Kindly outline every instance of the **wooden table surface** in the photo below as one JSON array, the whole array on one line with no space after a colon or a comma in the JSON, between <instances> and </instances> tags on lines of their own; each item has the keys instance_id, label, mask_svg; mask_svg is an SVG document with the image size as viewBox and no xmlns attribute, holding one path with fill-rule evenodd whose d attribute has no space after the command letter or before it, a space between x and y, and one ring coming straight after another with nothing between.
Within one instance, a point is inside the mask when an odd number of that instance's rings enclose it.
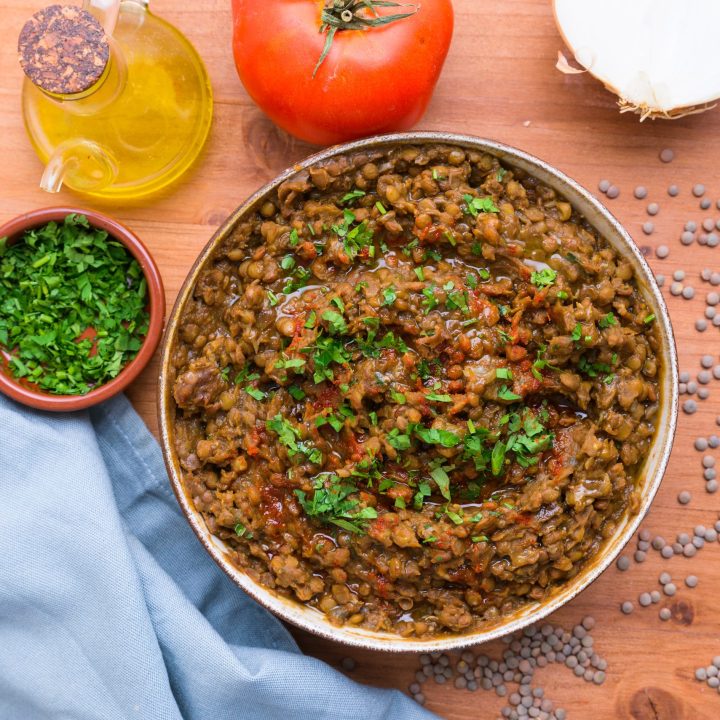
<instances>
[{"instance_id":1,"label":"wooden table surface","mask_svg":"<svg viewBox=\"0 0 720 720\"><path fill-rule=\"evenodd\" d=\"M685 220L720 216L714 202L720 195L720 109L676 121L639 122L635 116L618 114L613 97L588 75L563 75L553 67L561 41L555 28L549 0L455 0L457 32L428 114L418 128L469 133L512 144L546 160L595 191L599 179L609 177L622 191L619 199L607 202L647 253L662 242L672 249L667 260L650 259L654 269L667 275L682 268L698 293L691 302L667 295L681 355L681 369L697 373L702 353L718 358L719 330L711 326L703 335L694 330L694 320L702 316L709 287L698 279L701 267L720 269L720 249L680 246L678 238ZM42 5L24 0L0 0L0 150L0 221L40 206L68 203L109 211L135 229L152 251L161 268L170 305L193 259L228 213L256 188L313 149L279 132L249 100L236 76L230 52L231 20L228 0L197 0L192 3L153 0L153 9L181 28L194 43L207 63L215 93L215 120L209 143L196 170L168 196L115 208L65 192L53 198L38 190L41 168L25 136L20 113L21 74L16 62L15 41L25 19ZM676 720L720 717L720 695L692 678L694 669L720 653L717 594L720 589L720 548L715 544L691 559L662 560L656 552L624 574L613 567L551 620L570 627L588 613L596 617L595 647L609 662L607 681L601 688L578 680L566 667L554 665L536 673L547 694L577 720L619 718ZM710 526L718 519L719 496L704 492L700 454L692 448L693 438L715 432L718 387L713 380L709 397L692 417L682 413L670 468L644 527L669 539L699 523ZM353 676L360 681L405 689L417 668L417 657L357 651L296 633L304 650L337 665L348 654L358 660ZM494 719L504 702L493 693L468 691L427 683L428 707L448 719ZM658 589L657 576L667 569L678 582L678 595L661 603L673 609L673 620L660 622L657 605L643 610L636 605L638 592ZM157 358L130 390L130 397L151 428L155 430ZM646 203L634 199L632 189L641 183L662 206L650 238L641 232ZM702 212L689 190L694 182L706 184L713 209ZM682 508L675 499L681 488L693 492L692 503ZM681 581L690 572L700 577L699 588L689 591ZM657 155L666 146L675 150L676 159L663 165ZM618 604L631 598L637 607L631 616L621 615ZM680 196L671 200L665 190L671 182L681 187ZM483 650L499 654L500 643Z\"/></svg>"}]
</instances>

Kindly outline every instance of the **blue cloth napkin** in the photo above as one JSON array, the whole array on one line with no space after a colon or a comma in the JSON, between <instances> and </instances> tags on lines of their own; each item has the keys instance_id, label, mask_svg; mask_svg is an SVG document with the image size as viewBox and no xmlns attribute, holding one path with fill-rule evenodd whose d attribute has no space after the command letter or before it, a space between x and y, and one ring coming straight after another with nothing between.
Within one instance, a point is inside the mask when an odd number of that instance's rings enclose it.
<instances>
[{"instance_id":1,"label":"blue cloth napkin","mask_svg":"<svg viewBox=\"0 0 720 720\"><path fill-rule=\"evenodd\" d=\"M320 661L302 655L285 627L233 584L205 552L181 514L168 483L159 447L125 397L118 397L91 411L69 415L52 415L30 410L0 396L0 716L3 720L226 719L261 720L426 719L435 717L399 692L360 686Z\"/></svg>"}]
</instances>

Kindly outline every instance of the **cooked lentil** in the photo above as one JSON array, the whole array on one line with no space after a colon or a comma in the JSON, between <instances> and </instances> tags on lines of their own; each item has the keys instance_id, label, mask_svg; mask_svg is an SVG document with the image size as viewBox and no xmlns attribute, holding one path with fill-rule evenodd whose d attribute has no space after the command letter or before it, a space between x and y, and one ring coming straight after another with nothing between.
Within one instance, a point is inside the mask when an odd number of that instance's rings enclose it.
<instances>
[{"instance_id":1,"label":"cooked lentil","mask_svg":"<svg viewBox=\"0 0 720 720\"><path fill-rule=\"evenodd\" d=\"M335 160L292 177L222 244L201 274L183 315L174 355L175 445L187 491L211 531L232 547L232 560L259 583L320 610L336 625L350 624L417 638L466 631L541 599L575 575L611 534L623 515L640 504L636 476L653 438L658 407L659 340L654 317L637 288L632 269L554 191L521 172L501 168L493 157L444 145L367 152Z\"/></svg>"}]
</instances>

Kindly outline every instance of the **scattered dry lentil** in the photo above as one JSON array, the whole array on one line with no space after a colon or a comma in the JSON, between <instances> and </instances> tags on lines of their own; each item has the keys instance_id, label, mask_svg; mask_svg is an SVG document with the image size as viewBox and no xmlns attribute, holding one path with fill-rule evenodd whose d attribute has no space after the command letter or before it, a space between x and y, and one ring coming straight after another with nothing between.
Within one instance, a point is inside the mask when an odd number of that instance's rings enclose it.
<instances>
[{"instance_id":1,"label":"scattered dry lentil","mask_svg":"<svg viewBox=\"0 0 720 720\"><path fill-rule=\"evenodd\" d=\"M674 151L669 148L664 148L659 154L660 160L664 163L670 163L674 158Z\"/></svg>"},{"instance_id":2,"label":"scattered dry lentil","mask_svg":"<svg viewBox=\"0 0 720 720\"><path fill-rule=\"evenodd\" d=\"M605 179L603 179L599 182L598 187L598 189L603 193L607 193L607 192L611 185L610 181Z\"/></svg>"},{"instance_id":3,"label":"scattered dry lentil","mask_svg":"<svg viewBox=\"0 0 720 720\"><path fill-rule=\"evenodd\" d=\"M691 494L688 490L683 490L678 494L677 499L679 503L684 505L688 504L691 500Z\"/></svg>"},{"instance_id":4,"label":"scattered dry lentil","mask_svg":"<svg viewBox=\"0 0 720 720\"><path fill-rule=\"evenodd\" d=\"M659 245L655 252L656 256L661 259L667 258L669 254L669 248L665 245Z\"/></svg>"},{"instance_id":5,"label":"scattered dry lentil","mask_svg":"<svg viewBox=\"0 0 720 720\"><path fill-rule=\"evenodd\" d=\"M693 195L696 197L702 197L705 193L705 187L702 183L698 183L693 186L692 191Z\"/></svg>"},{"instance_id":6,"label":"scattered dry lentil","mask_svg":"<svg viewBox=\"0 0 720 720\"><path fill-rule=\"evenodd\" d=\"M682 293L682 297L685 299L691 299L695 296L695 292L694 288L690 286L687 286L683 288Z\"/></svg>"},{"instance_id":7,"label":"scattered dry lentil","mask_svg":"<svg viewBox=\"0 0 720 720\"><path fill-rule=\"evenodd\" d=\"M615 199L620 196L620 191L618 187L614 185L611 185L608 189L606 193L606 196L610 199Z\"/></svg>"},{"instance_id":8,"label":"scattered dry lentil","mask_svg":"<svg viewBox=\"0 0 720 720\"><path fill-rule=\"evenodd\" d=\"M687 414L694 414L697 410L697 404L694 400L690 399L684 402L682 406L683 411Z\"/></svg>"},{"instance_id":9,"label":"scattered dry lentil","mask_svg":"<svg viewBox=\"0 0 720 720\"><path fill-rule=\"evenodd\" d=\"M642 226L642 230L644 234L649 235L653 233L654 231L654 224L649 221L645 221Z\"/></svg>"},{"instance_id":10,"label":"scattered dry lentil","mask_svg":"<svg viewBox=\"0 0 720 720\"><path fill-rule=\"evenodd\" d=\"M653 216L657 215L660 209L659 203L655 202L651 202L653 203L649 203L646 210L649 215Z\"/></svg>"},{"instance_id":11,"label":"scattered dry lentil","mask_svg":"<svg viewBox=\"0 0 720 720\"><path fill-rule=\"evenodd\" d=\"M659 612L659 616L662 621L666 621L670 619L671 617L671 611L667 608L662 608Z\"/></svg>"},{"instance_id":12,"label":"scattered dry lentil","mask_svg":"<svg viewBox=\"0 0 720 720\"><path fill-rule=\"evenodd\" d=\"M634 190L634 195L636 199L646 199L648 192L646 186L637 186Z\"/></svg>"},{"instance_id":13,"label":"scattered dry lentil","mask_svg":"<svg viewBox=\"0 0 720 720\"><path fill-rule=\"evenodd\" d=\"M668 187L667 191L669 196L674 197L676 197L679 193L679 189L677 185L673 184Z\"/></svg>"},{"instance_id":14,"label":"scattered dry lentil","mask_svg":"<svg viewBox=\"0 0 720 720\"><path fill-rule=\"evenodd\" d=\"M625 571L629 569L631 563L629 559L625 556L620 556L616 562L617 569L621 571Z\"/></svg>"}]
</instances>

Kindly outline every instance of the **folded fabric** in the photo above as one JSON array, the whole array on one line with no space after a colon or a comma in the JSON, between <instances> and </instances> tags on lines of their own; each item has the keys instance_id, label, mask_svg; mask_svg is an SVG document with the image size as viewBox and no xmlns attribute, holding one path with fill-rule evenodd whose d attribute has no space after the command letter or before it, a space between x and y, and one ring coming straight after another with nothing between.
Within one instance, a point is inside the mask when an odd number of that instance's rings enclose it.
<instances>
[{"instance_id":1,"label":"folded fabric","mask_svg":"<svg viewBox=\"0 0 720 720\"><path fill-rule=\"evenodd\" d=\"M0 717L4 720L82 720L147 719L342 720L347 718L428 720L435 717L399 692L358 685L319 660L302 655L285 627L232 583L203 550L181 514L166 476L159 447L125 397L118 397L89 412L63 416L32 411L0 396L0 550Z\"/></svg>"}]
</instances>

